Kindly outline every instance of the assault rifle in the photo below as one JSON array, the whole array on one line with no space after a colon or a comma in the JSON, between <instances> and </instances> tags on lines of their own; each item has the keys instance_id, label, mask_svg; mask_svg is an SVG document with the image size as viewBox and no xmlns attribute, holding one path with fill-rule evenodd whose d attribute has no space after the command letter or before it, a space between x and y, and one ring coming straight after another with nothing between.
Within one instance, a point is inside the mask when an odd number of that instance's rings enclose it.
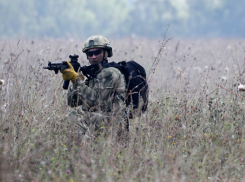
<instances>
[{"instance_id":1,"label":"assault rifle","mask_svg":"<svg viewBox=\"0 0 245 182\"><path fill-rule=\"evenodd\" d=\"M61 61L63 62L48 62L48 66L42 68L45 68L43 69L54 70L56 75L57 74L58 74L59 69L61 71L62 71L70 67L68 66L66 61ZM70 58L70 62L76 72L78 72L79 67L80 69L80 64L78 62L78 58L79 56L75 54L74 55L70 55L69 58ZM64 89L68 89L69 85L69 81L64 81L63 88Z\"/></svg>"}]
</instances>

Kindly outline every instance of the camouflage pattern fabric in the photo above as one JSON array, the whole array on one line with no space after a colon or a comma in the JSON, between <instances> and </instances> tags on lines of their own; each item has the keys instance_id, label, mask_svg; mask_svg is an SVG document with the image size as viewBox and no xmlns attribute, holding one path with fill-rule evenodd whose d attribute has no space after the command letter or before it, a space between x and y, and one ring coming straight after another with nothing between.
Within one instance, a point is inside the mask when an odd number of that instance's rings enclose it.
<instances>
[{"instance_id":1,"label":"camouflage pattern fabric","mask_svg":"<svg viewBox=\"0 0 245 182\"><path fill-rule=\"evenodd\" d=\"M119 94L123 97L125 97L125 81L124 77L118 69L112 67L106 68L99 72L96 77L86 82L82 82L78 79L73 85L73 87L69 89L68 94L68 105L72 107L80 106L82 111L73 111L70 115L70 119L77 122L78 126L80 129L80 133L86 133L87 131L91 132L96 131L103 131L103 127L104 128L112 126L114 129L120 127L121 128L125 126L126 116L126 107L122 100L120 99Z\"/></svg>"}]
</instances>

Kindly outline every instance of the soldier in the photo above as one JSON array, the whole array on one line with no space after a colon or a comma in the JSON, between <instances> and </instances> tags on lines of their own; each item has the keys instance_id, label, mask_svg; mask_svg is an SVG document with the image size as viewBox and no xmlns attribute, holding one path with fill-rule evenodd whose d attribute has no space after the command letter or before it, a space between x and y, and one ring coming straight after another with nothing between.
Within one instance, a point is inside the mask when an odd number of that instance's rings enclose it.
<instances>
[{"instance_id":1,"label":"soldier","mask_svg":"<svg viewBox=\"0 0 245 182\"><path fill-rule=\"evenodd\" d=\"M82 112L78 111L73 111L70 115L71 120L76 120L80 129L80 133L84 134L87 132L99 133L105 129L103 128L109 129L110 128L123 130L128 127L127 123L126 110L125 104L121 98L124 98L126 93L126 85L124 76L118 69L113 67L103 68L104 65L108 63L107 58L113 56L112 48L109 42L104 36L96 35L87 39L84 45L83 52L86 53L88 59L91 65L86 67L86 69L89 74L89 78L84 81L83 75L79 76L74 70L71 64L67 61L70 68L61 72L64 80L70 80L73 82L73 86L68 91L68 106L75 107L79 106L82 110Z\"/></svg>"}]
</instances>

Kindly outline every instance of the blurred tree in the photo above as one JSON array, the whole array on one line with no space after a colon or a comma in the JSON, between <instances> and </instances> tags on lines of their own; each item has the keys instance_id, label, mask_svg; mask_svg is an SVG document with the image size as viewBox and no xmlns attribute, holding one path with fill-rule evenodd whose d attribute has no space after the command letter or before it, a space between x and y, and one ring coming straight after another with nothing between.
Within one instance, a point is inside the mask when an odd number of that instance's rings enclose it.
<instances>
[{"instance_id":1,"label":"blurred tree","mask_svg":"<svg viewBox=\"0 0 245 182\"><path fill-rule=\"evenodd\" d=\"M1 0L0 3L0 23L1 21L0 28L0 33L1 35L10 36L15 36L16 34L23 35L36 29L37 29L35 19L33 19L34 15L33 6L33 2L30 0L19 0L13 3L13 2L6 0Z\"/></svg>"},{"instance_id":2,"label":"blurred tree","mask_svg":"<svg viewBox=\"0 0 245 182\"><path fill-rule=\"evenodd\" d=\"M189 0L188 2L190 6L190 12L191 16L188 21L188 25L191 31L186 35L197 37L203 36L210 37L245 37L244 27L245 25L245 17L243 16L245 4L245 1L237 0L229 1L231 0L201 0L197 1L193 0Z\"/></svg>"},{"instance_id":3,"label":"blurred tree","mask_svg":"<svg viewBox=\"0 0 245 182\"><path fill-rule=\"evenodd\" d=\"M129 12L129 7L127 1L128 0L113 0L107 1L95 0L91 0L87 2L86 10L87 9L88 9L92 12L93 12L95 16L94 16L92 21L91 22L91 26L89 30L90 31L90 35L95 34L101 34L113 36L123 35L127 33L127 29L125 25Z\"/></svg>"},{"instance_id":4,"label":"blurred tree","mask_svg":"<svg viewBox=\"0 0 245 182\"><path fill-rule=\"evenodd\" d=\"M176 26L180 21L180 19L177 19L177 12L175 7L167 0L154 0L150 1L144 0L136 0L134 8L131 12L129 18L129 22L131 23L130 27L130 31L136 34L143 36L152 37L156 37L163 36L164 33L170 22L171 22L171 32L174 31L173 27L177 28Z\"/></svg>"},{"instance_id":5,"label":"blurred tree","mask_svg":"<svg viewBox=\"0 0 245 182\"><path fill-rule=\"evenodd\" d=\"M87 36L97 33L95 34L111 35L122 34L125 30L122 25L128 14L129 8L126 0L100 1L102 0L72 0L68 1L62 0L19 0L14 3L8 0L0 0L0 12L2 16L0 18L1 21L0 30L1 35L11 36L16 35L22 35L28 37L38 36L41 37L45 36L60 37L68 36L79 37Z\"/></svg>"},{"instance_id":6,"label":"blurred tree","mask_svg":"<svg viewBox=\"0 0 245 182\"><path fill-rule=\"evenodd\" d=\"M46 36L61 37L68 36L77 37L86 36L88 32L88 29L93 28L92 26L94 21L95 14L96 13L86 8L87 1L83 0L69 0L71 1L59 0L57 3L57 0L45 0L43 1L35 0L35 7L38 15L37 18L40 28L39 32L41 36L48 35Z\"/></svg>"},{"instance_id":7,"label":"blurred tree","mask_svg":"<svg viewBox=\"0 0 245 182\"><path fill-rule=\"evenodd\" d=\"M217 9L214 14L215 19L220 23L216 24L217 25L219 26L215 28L220 30L218 31L224 35L222 36L230 36L241 37L245 37L245 30L244 32L245 26L245 18L244 13L245 1L243 0L234 0L232 1L228 0L224 0L222 6L218 8Z\"/></svg>"},{"instance_id":8,"label":"blurred tree","mask_svg":"<svg viewBox=\"0 0 245 182\"><path fill-rule=\"evenodd\" d=\"M91 35L96 34L102 34L105 36L121 37L134 33L140 36L144 36L153 38L162 37L170 22L171 25L167 35L177 37L216 37L214 36L225 37L233 36L240 37L245 37L245 18L243 15L243 7L245 7L245 1L239 0L180 0L110 0L106 1L98 0L72 0L68 1L62 0L0 0L0 35L10 37L24 36L25 37L41 37L45 36L60 37L81 37L86 38Z\"/></svg>"}]
</instances>

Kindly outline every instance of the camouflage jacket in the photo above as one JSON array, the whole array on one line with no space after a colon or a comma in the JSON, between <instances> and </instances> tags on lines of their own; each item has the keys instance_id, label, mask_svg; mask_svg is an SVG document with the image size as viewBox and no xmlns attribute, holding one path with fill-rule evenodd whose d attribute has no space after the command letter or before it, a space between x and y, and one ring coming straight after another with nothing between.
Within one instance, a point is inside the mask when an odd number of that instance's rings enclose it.
<instances>
[{"instance_id":1,"label":"camouflage jacket","mask_svg":"<svg viewBox=\"0 0 245 182\"><path fill-rule=\"evenodd\" d=\"M106 68L99 70L97 75L93 78L84 82L79 79L74 83L72 88L69 89L68 94L68 105L72 107L82 106L82 111L99 112L107 113L109 112L113 112L117 113L123 109L121 108L125 108L122 99L120 98L120 94L124 99L126 92L126 85L124 76L117 68L109 67L111 68Z\"/></svg>"}]
</instances>

